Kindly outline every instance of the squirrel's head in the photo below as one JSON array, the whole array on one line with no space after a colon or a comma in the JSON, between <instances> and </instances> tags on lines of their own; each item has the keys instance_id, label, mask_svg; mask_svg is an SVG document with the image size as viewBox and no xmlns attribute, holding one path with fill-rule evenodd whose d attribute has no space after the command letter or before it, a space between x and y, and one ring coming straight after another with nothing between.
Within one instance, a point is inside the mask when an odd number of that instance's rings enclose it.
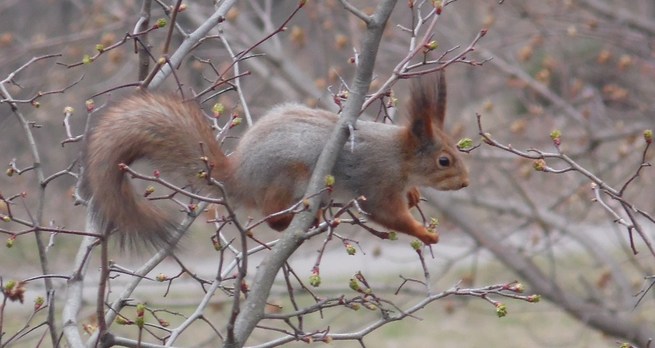
<instances>
[{"instance_id":1,"label":"squirrel's head","mask_svg":"<svg viewBox=\"0 0 655 348\"><path fill-rule=\"evenodd\" d=\"M440 190L456 190L469 186L469 178L468 171L452 139L444 130L444 124L446 105L446 85L444 72L439 72L437 81L434 74L419 76L412 85L410 100L408 106L410 121L405 134L405 147L404 152L407 157L409 179L412 184L430 187Z\"/></svg>"}]
</instances>

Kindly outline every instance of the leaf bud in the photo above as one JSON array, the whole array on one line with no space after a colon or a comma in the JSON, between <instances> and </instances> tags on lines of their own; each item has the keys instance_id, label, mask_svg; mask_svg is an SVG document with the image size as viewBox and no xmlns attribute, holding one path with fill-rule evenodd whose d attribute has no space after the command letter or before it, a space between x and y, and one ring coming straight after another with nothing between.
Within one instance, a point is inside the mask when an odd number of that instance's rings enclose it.
<instances>
[{"instance_id":1,"label":"leaf bud","mask_svg":"<svg viewBox=\"0 0 655 348\"><path fill-rule=\"evenodd\" d=\"M89 99L85 101L85 105L87 112L92 112L95 108L95 103L93 99Z\"/></svg>"},{"instance_id":2,"label":"leaf bud","mask_svg":"<svg viewBox=\"0 0 655 348\"><path fill-rule=\"evenodd\" d=\"M434 40L432 40L424 45L425 50L427 51L431 51L437 49L439 46L438 42Z\"/></svg>"},{"instance_id":3,"label":"leaf bud","mask_svg":"<svg viewBox=\"0 0 655 348\"><path fill-rule=\"evenodd\" d=\"M158 28L162 28L166 26L167 24L167 20L164 18L159 18L156 22L156 27Z\"/></svg>"},{"instance_id":4,"label":"leaf bud","mask_svg":"<svg viewBox=\"0 0 655 348\"><path fill-rule=\"evenodd\" d=\"M650 145L653 141L653 130L651 129L646 129L648 130L644 130L643 134L645 142Z\"/></svg>"},{"instance_id":5,"label":"leaf bud","mask_svg":"<svg viewBox=\"0 0 655 348\"><path fill-rule=\"evenodd\" d=\"M223 104L221 103L215 103L212 108L212 113L215 118L219 118L222 115L225 110L225 108Z\"/></svg>"},{"instance_id":6,"label":"leaf bud","mask_svg":"<svg viewBox=\"0 0 655 348\"><path fill-rule=\"evenodd\" d=\"M315 287L319 287L321 283L321 279L319 273L316 271L315 270L309 278L309 282L311 286Z\"/></svg>"},{"instance_id":7,"label":"leaf bud","mask_svg":"<svg viewBox=\"0 0 655 348\"><path fill-rule=\"evenodd\" d=\"M507 314L508 313L506 305L502 303L497 303L496 306L496 313L499 318L505 317Z\"/></svg>"},{"instance_id":8,"label":"leaf bud","mask_svg":"<svg viewBox=\"0 0 655 348\"><path fill-rule=\"evenodd\" d=\"M40 309L43 305L45 302L45 301L44 297L41 296L37 296L34 301L34 309L35 311Z\"/></svg>"},{"instance_id":9,"label":"leaf bud","mask_svg":"<svg viewBox=\"0 0 655 348\"><path fill-rule=\"evenodd\" d=\"M546 169L546 163L544 159L538 159L533 162L533 168L537 171L545 171Z\"/></svg>"},{"instance_id":10,"label":"leaf bud","mask_svg":"<svg viewBox=\"0 0 655 348\"><path fill-rule=\"evenodd\" d=\"M12 235L7 239L6 243L6 247L8 248L12 248L16 239L16 235Z\"/></svg>"},{"instance_id":11,"label":"leaf bud","mask_svg":"<svg viewBox=\"0 0 655 348\"><path fill-rule=\"evenodd\" d=\"M470 138L463 138L459 140L456 145L459 150L465 150L469 149L473 147L473 140Z\"/></svg>"},{"instance_id":12,"label":"leaf bud","mask_svg":"<svg viewBox=\"0 0 655 348\"><path fill-rule=\"evenodd\" d=\"M236 118L235 116L230 124L229 128L233 128L241 124L242 122L242 118L237 116Z\"/></svg>"},{"instance_id":13,"label":"leaf bud","mask_svg":"<svg viewBox=\"0 0 655 348\"><path fill-rule=\"evenodd\" d=\"M559 146L561 143L561 131L557 129L551 131L550 136L556 146Z\"/></svg>"},{"instance_id":14,"label":"leaf bud","mask_svg":"<svg viewBox=\"0 0 655 348\"><path fill-rule=\"evenodd\" d=\"M144 196L144 197L148 197L149 196L153 193L155 192L155 188L153 186L149 186L145 189Z\"/></svg>"},{"instance_id":15,"label":"leaf bud","mask_svg":"<svg viewBox=\"0 0 655 348\"><path fill-rule=\"evenodd\" d=\"M134 324L134 322L122 316L118 316L115 321L118 325L130 325Z\"/></svg>"},{"instance_id":16,"label":"leaf bud","mask_svg":"<svg viewBox=\"0 0 655 348\"><path fill-rule=\"evenodd\" d=\"M351 278L349 282L349 287L353 290L358 292L361 291L361 288L359 284L355 278Z\"/></svg>"},{"instance_id":17,"label":"leaf bud","mask_svg":"<svg viewBox=\"0 0 655 348\"><path fill-rule=\"evenodd\" d=\"M136 311L137 317L143 317L145 312L145 305L142 303L138 303L136 307Z\"/></svg>"},{"instance_id":18,"label":"leaf bud","mask_svg":"<svg viewBox=\"0 0 655 348\"><path fill-rule=\"evenodd\" d=\"M535 294L527 297L528 302L533 303L535 303L540 302L541 298L541 295Z\"/></svg>"},{"instance_id":19,"label":"leaf bud","mask_svg":"<svg viewBox=\"0 0 655 348\"><path fill-rule=\"evenodd\" d=\"M335 184L335 180L334 176L330 175L327 175L325 178L325 184L327 187L331 187Z\"/></svg>"},{"instance_id":20,"label":"leaf bud","mask_svg":"<svg viewBox=\"0 0 655 348\"><path fill-rule=\"evenodd\" d=\"M352 244L348 243L346 243L345 246L347 254L352 256L356 254L356 249Z\"/></svg>"}]
</instances>

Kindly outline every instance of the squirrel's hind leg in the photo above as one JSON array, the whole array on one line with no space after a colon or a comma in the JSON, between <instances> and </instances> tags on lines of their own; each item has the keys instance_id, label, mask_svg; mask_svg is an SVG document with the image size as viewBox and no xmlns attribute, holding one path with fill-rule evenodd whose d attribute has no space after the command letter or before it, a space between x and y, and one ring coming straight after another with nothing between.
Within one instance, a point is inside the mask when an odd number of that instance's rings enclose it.
<instances>
[{"instance_id":1,"label":"squirrel's hind leg","mask_svg":"<svg viewBox=\"0 0 655 348\"><path fill-rule=\"evenodd\" d=\"M273 229L277 231L283 231L288 227L293 219L295 212L289 212L281 213L289 208L301 199L308 181L311 174L308 168L302 164L295 164L290 166L285 170L273 177L260 198L259 206L262 212L267 218L267 224Z\"/></svg>"},{"instance_id":2,"label":"squirrel's hind leg","mask_svg":"<svg viewBox=\"0 0 655 348\"><path fill-rule=\"evenodd\" d=\"M283 231L289 226L293 218L293 213L279 213L288 208L293 204L294 198L288 188L272 185L265 190L261 208L263 214L267 217L266 222L271 228L277 231Z\"/></svg>"}]
</instances>

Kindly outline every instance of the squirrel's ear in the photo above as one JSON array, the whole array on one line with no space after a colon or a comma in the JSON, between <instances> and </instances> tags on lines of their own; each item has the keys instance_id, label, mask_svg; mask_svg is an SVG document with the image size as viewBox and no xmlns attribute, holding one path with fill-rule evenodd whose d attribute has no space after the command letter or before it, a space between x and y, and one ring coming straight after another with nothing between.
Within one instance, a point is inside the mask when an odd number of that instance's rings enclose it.
<instances>
[{"instance_id":1,"label":"squirrel's ear","mask_svg":"<svg viewBox=\"0 0 655 348\"><path fill-rule=\"evenodd\" d=\"M416 136L421 137L427 136L432 138L432 127L443 129L445 116L447 92L446 87L445 74L442 70L436 74L422 75L414 79L410 91L410 100L408 105L408 109L411 120L411 127L412 131Z\"/></svg>"}]
</instances>

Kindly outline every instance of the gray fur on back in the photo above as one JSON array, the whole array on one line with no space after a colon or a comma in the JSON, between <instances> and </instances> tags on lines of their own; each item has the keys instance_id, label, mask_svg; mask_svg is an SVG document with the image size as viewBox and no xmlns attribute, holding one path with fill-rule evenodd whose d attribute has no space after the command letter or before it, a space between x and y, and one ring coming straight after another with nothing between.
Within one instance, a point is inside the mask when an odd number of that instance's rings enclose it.
<instances>
[{"instance_id":1,"label":"gray fur on back","mask_svg":"<svg viewBox=\"0 0 655 348\"><path fill-rule=\"evenodd\" d=\"M338 119L336 114L295 104L285 104L274 108L257 122L241 140L233 155L239 159L233 178L241 183L241 187L252 187L251 192L260 192L270 181L272 173L287 173L288 169L298 164L306 166L310 174ZM400 153L400 138L403 128L398 126L358 120L354 136L354 146L348 141L339 155L333 174L335 178L335 192L344 199L351 199L361 195L371 196L375 192L361 192L361 187L378 187L376 181L396 184L400 186L407 186L407 178L403 176L401 168L397 160L402 157ZM297 185L295 195L299 200L304 192L307 182Z\"/></svg>"}]
</instances>

